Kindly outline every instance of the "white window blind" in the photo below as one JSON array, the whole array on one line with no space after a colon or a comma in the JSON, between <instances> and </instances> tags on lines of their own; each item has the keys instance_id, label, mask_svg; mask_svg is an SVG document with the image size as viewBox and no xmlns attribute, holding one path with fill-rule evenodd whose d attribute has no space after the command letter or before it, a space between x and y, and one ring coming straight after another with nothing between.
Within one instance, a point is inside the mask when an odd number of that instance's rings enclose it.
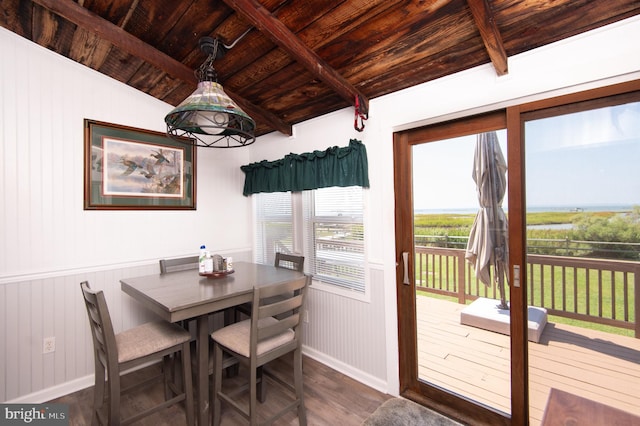
<instances>
[{"instance_id":1,"label":"white window blind","mask_svg":"<svg viewBox=\"0 0 640 426\"><path fill-rule=\"evenodd\" d=\"M275 259L275 252L293 253L293 241L294 237L291 193L287 192L277 192L275 193L265 193L255 194L256 200L255 208L256 214L255 250L254 251L255 261L259 263L268 264L273 264Z\"/></svg>"},{"instance_id":2,"label":"white window blind","mask_svg":"<svg viewBox=\"0 0 640 426\"><path fill-rule=\"evenodd\" d=\"M311 274L316 282L326 284L327 289L356 292L361 295L365 295L365 269L363 211L363 191L361 187L332 187L298 193L263 193L255 194L256 237L254 255L257 263L273 264L276 252L301 253L305 256L305 272Z\"/></svg>"},{"instance_id":3,"label":"white window blind","mask_svg":"<svg viewBox=\"0 0 640 426\"><path fill-rule=\"evenodd\" d=\"M307 265L315 280L361 293L365 293L365 268L364 245L363 212L363 194L362 187L336 187L324 188L312 191L304 191L303 212L305 228L305 251L309 253Z\"/></svg>"}]
</instances>

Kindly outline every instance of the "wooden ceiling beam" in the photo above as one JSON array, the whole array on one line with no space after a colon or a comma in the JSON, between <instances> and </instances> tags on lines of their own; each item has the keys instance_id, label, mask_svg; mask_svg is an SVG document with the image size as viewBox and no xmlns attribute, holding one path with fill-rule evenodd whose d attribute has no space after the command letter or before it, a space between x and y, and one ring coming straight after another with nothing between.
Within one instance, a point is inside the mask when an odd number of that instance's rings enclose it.
<instances>
[{"instance_id":1,"label":"wooden ceiling beam","mask_svg":"<svg viewBox=\"0 0 640 426\"><path fill-rule=\"evenodd\" d=\"M298 37L256 0L223 0L226 4L246 19L255 27L288 53L292 58L303 66L311 73L330 87L350 104L355 105L355 100L358 96L360 112L368 115L368 99L350 83L312 50L307 47Z\"/></svg>"},{"instance_id":2,"label":"wooden ceiling beam","mask_svg":"<svg viewBox=\"0 0 640 426\"><path fill-rule=\"evenodd\" d=\"M499 30L489 4L487 0L466 0L470 8L488 54L496 72L500 76L508 73L508 65L507 56Z\"/></svg>"},{"instance_id":3,"label":"wooden ceiling beam","mask_svg":"<svg viewBox=\"0 0 640 426\"><path fill-rule=\"evenodd\" d=\"M72 0L33 0L33 2L51 11L84 29L91 31L120 49L151 64L175 78L194 85L198 83L194 70L167 55L128 33L123 29L93 13ZM274 114L256 105L225 88L225 92L240 105L243 110L253 118L266 124L284 134L292 136L292 126L279 118Z\"/></svg>"}]
</instances>

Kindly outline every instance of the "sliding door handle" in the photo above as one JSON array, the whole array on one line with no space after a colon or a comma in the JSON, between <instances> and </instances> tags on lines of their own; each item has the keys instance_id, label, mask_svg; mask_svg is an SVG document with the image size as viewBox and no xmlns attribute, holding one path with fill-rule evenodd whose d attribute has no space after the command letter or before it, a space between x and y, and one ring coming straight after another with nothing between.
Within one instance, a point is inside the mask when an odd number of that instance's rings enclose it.
<instances>
[{"instance_id":1,"label":"sliding door handle","mask_svg":"<svg viewBox=\"0 0 640 426\"><path fill-rule=\"evenodd\" d=\"M407 252L403 252L402 254L404 270L404 275L403 284L408 285L410 285L409 274L409 268L408 261L409 253Z\"/></svg>"}]
</instances>

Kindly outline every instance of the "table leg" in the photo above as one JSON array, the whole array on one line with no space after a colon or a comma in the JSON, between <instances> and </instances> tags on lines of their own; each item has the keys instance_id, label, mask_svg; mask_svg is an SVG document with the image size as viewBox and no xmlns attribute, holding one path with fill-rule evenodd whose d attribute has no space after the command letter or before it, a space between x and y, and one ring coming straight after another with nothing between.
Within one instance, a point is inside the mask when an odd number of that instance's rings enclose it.
<instances>
[{"instance_id":1,"label":"table leg","mask_svg":"<svg viewBox=\"0 0 640 426\"><path fill-rule=\"evenodd\" d=\"M198 398L198 423L200 426L209 425L210 415L209 411L210 407L209 394L208 366L209 352L208 317L208 315L203 315L197 318L197 376Z\"/></svg>"}]
</instances>

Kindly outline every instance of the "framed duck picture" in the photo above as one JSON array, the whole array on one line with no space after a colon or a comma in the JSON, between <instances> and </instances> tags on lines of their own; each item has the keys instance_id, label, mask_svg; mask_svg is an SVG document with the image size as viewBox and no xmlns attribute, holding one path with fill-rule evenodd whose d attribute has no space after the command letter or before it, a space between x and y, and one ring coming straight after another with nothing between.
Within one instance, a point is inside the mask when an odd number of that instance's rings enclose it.
<instances>
[{"instance_id":1,"label":"framed duck picture","mask_svg":"<svg viewBox=\"0 0 640 426\"><path fill-rule=\"evenodd\" d=\"M122 210L141 209L145 210L172 209L196 209L196 148L186 137L184 143L169 138L163 133L86 119L84 123L84 210Z\"/></svg>"}]
</instances>

